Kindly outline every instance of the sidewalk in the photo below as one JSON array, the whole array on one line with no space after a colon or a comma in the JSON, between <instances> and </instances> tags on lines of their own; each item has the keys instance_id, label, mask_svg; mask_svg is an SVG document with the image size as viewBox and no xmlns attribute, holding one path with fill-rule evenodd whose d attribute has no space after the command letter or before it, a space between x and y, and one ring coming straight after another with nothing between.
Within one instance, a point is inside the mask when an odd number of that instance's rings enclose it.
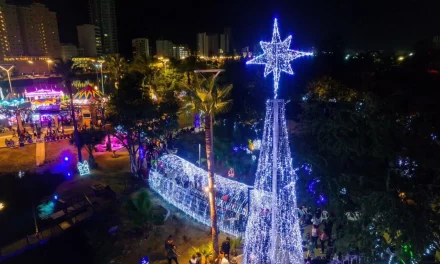
<instances>
[{"instance_id":1,"label":"sidewalk","mask_svg":"<svg viewBox=\"0 0 440 264\"><path fill-rule=\"evenodd\" d=\"M4 133L0 133L0 148L6 147L5 140L8 139L12 139L17 143L19 138L16 136L17 137L12 137L12 132L10 131ZM73 132L73 127L69 127L64 129L65 132L69 132ZM42 129L42 133L41 138L44 138L46 129ZM32 129L29 127L25 127L27 131L32 132ZM29 143L24 143L27 144ZM66 133L68 134L70 133Z\"/></svg>"}]
</instances>

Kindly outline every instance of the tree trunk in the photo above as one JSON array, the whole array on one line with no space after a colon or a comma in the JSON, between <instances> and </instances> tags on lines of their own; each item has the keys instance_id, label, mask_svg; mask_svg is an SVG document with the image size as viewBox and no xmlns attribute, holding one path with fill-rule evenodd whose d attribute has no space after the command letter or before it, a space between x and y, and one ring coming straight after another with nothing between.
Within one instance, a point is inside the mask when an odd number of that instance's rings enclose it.
<instances>
[{"instance_id":1,"label":"tree trunk","mask_svg":"<svg viewBox=\"0 0 440 264\"><path fill-rule=\"evenodd\" d=\"M214 187L215 186L214 179L214 149L213 142L214 144L212 121L212 115L206 113L205 118L205 136L206 150L208 173L208 183L209 193L210 213L212 225L211 230L212 239L212 243L214 251L214 260L218 257L219 253L218 236L217 216L215 199L216 197L215 195L216 191Z\"/></svg>"},{"instance_id":2,"label":"tree trunk","mask_svg":"<svg viewBox=\"0 0 440 264\"><path fill-rule=\"evenodd\" d=\"M70 80L66 80L66 85L69 92L70 98L70 102L71 112L74 129L75 144L77 148L78 158L78 162L82 162L82 155L81 151L79 134L78 130L77 125L74 108L73 99L72 89Z\"/></svg>"},{"instance_id":3,"label":"tree trunk","mask_svg":"<svg viewBox=\"0 0 440 264\"><path fill-rule=\"evenodd\" d=\"M90 168L95 168L97 167L96 164L93 154L93 150L94 146L92 145L91 145L87 146L87 147L89 154L89 164Z\"/></svg>"},{"instance_id":4,"label":"tree trunk","mask_svg":"<svg viewBox=\"0 0 440 264\"><path fill-rule=\"evenodd\" d=\"M107 135L107 151L112 152L112 148L110 134L109 132Z\"/></svg>"},{"instance_id":5,"label":"tree trunk","mask_svg":"<svg viewBox=\"0 0 440 264\"><path fill-rule=\"evenodd\" d=\"M127 144L130 161L130 170L133 176L135 177L139 177L137 161L135 146L135 140L133 140L133 132L129 130L127 133Z\"/></svg>"},{"instance_id":6,"label":"tree trunk","mask_svg":"<svg viewBox=\"0 0 440 264\"><path fill-rule=\"evenodd\" d=\"M130 160L130 169L132 174L137 177L138 175L138 171L136 161L136 154L131 152L130 150L129 154Z\"/></svg>"},{"instance_id":7,"label":"tree trunk","mask_svg":"<svg viewBox=\"0 0 440 264\"><path fill-rule=\"evenodd\" d=\"M23 125L21 117L20 112L18 109L16 113L17 127L17 134L20 135L22 130L23 130Z\"/></svg>"}]
</instances>

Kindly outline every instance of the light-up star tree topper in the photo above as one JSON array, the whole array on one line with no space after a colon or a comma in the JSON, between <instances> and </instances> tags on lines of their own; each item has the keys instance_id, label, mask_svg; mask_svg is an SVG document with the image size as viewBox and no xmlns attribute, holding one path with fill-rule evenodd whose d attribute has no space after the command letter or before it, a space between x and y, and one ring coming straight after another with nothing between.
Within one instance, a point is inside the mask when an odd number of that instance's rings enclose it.
<instances>
[{"instance_id":1,"label":"light-up star tree topper","mask_svg":"<svg viewBox=\"0 0 440 264\"><path fill-rule=\"evenodd\" d=\"M265 64L264 78L271 73L273 73L274 79L274 98L277 99L277 94L281 72L287 73L291 75L294 73L289 62L293 60L303 56L312 56L314 53L307 52L303 52L289 49L292 37L293 36L289 36L283 41L281 41L279 32L278 28L277 19L275 19L273 33L271 42L260 41L261 48L263 49L263 54L247 62L247 64Z\"/></svg>"},{"instance_id":2,"label":"light-up star tree topper","mask_svg":"<svg viewBox=\"0 0 440 264\"><path fill-rule=\"evenodd\" d=\"M264 54L247 63L252 64L266 64L265 76L272 72L274 76L274 99L268 100L266 106L266 113L257 171L253 190L251 190L249 215L245 234L245 242L243 263L292 264L304 263L304 259L302 247L302 237L300 232L295 189L296 176L293 168L288 136L287 125L285 114L285 100L276 99L279 79L281 71L291 74L293 73L289 61L302 56L313 55L309 53L289 50L291 36L281 43L277 25L277 20L275 20L272 42L261 42Z\"/></svg>"}]
</instances>

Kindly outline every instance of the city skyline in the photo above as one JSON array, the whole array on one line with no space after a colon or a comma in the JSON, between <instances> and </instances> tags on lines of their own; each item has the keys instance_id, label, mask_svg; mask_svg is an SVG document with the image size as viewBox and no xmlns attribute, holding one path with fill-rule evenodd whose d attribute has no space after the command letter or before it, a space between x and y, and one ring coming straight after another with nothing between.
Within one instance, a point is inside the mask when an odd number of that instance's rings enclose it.
<instances>
[{"instance_id":1,"label":"city skyline","mask_svg":"<svg viewBox=\"0 0 440 264\"><path fill-rule=\"evenodd\" d=\"M251 5L241 2L225 1L208 4L200 2L194 2L175 6L171 9L164 9L161 2L146 3L129 0L123 1L116 0L116 9L118 25L119 49L122 54L131 55L131 40L135 38L147 38L154 43L158 39L168 39L176 43L187 43L191 50L196 50L197 46L195 35L202 32L213 33L221 33L225 27L230 27L236 43L234 47L239 53L244 46L252 46L260 39L264 37L264 26L274 17L278 17L284 23L280 29L287 34L302 36L299 40L295 41L296 48L301 49L318 46L324 39L334 36L340 36L348 49L383 49L388 50L411 49L418 41L432 37L440 32L440 24L436 19L435 11L440 7L440 3L420 3L414 4L409 0L404 0L396 4L377 1L369 1L367 6L342 0L336 5L319 0L309 2L293 3L286 1L275 1L268 5L260 1L255 1ZM61 43L77 43L76 36L76 25L89 23L89 17L88 0L67 1L41 0L50 10L57 13ZM18 4L26 4L32 0L14 0ZM168 19L161 19L164 15Z\"/></svg>"}]
</instances>

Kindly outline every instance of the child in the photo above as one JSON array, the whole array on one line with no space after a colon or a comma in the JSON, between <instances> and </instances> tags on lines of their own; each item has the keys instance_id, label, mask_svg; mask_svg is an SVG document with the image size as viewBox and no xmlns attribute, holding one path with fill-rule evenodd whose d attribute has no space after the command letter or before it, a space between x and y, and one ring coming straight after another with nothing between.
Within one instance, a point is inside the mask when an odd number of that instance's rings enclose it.
<instances>
[{"instance_id":1,"label":"child","mask_svg":"<svg viewBox=\"0 0 440 264\"><path fill-rule=\"evenodd\" d=\"M197 264L197 259L195 254L193 254L191 259L189 260L189 264Z\"/></svg>"}]
</instances>

